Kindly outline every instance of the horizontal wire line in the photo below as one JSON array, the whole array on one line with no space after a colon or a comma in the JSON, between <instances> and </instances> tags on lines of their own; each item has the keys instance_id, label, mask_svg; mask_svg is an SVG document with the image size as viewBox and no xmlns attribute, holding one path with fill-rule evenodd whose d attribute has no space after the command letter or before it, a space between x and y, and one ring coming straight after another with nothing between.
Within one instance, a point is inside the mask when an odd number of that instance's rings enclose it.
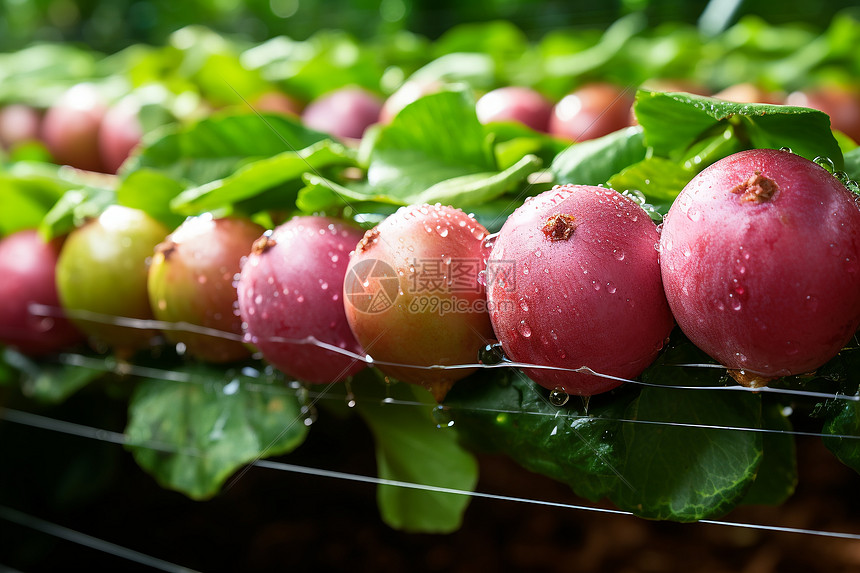
<instances>
[{"instance_id":1,"label":"horizontal wire line","mask_svg":"<svg viewBox=\"0 0 860 573\"><path fill-rule=\"evenodd\" d=\"M258 459L249 465L263 468L378 485L384 485L438 493L444 493L503 501L509 501L544 506L616 515L635 516L632 512L617 509L594 507L560 502L494 494L485 492L473 492L465 490L375 477L297 465L269 460ZM0 417L9 421L84 437L139 447L151 447L146 443L132 444L124 434L54 419L26 412L0 408ZM782 533L792 533L853 540L860 540L860 534L838 532L716 520L698 520L699 523ZM180 452L175 448L166 448L162 445L156 444L156 449L173 453L186 453L190 455L201 455L192 451Z\"/></svg>"},{"instance_id":2,"label":"horizontal wire line","mask_svg":"<svg viewBox=\"0 0 860 573\"><path fill-rule=\"evenodd\" d=\"M68 541L163 571L171 573L197 573L196 571L143 553L45 520L6 506L0 505L0 518L54 537Z\"/></svg>"}]
</instances>

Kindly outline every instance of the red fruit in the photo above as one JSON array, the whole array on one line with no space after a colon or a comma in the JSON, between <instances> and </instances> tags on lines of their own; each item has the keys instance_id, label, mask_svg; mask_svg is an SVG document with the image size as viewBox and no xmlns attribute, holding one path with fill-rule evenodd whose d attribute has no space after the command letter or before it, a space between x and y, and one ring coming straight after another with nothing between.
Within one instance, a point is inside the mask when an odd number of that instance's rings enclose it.
<instances>
[{"instance_id":1,"label":"red fruit","mask_svg":"<svg viewBox=\"0 0 860 573\"><path fill-rule=\"evenodd\" d=\"M611 84L593 83L584 86L566 96L555 105L549 124L549 132L555 136L575 141L594 139L628 126L630 122L630 109L633 103L633 96Z\"/></svg>"},{"instance_id":2,"label":"red fruit","mask_svg":"<svg viewBox=\"0 0 860 573\"><path fill-rule=\"evenodd\" d=\"M147 289L147 274L154 247L163 240L169 232L166 227L142 211L115 205L108 208L97 218L72 231L65 242L57 263L57 288L60 301L77 326L99 343L107 345L122 353L128 353L149 344L156 331L113 322L118 319L152 319Z\"/></svg>"},{"instance_id":3,"label":"red fruit","mask_svg":"<svg viewBox=\"0 0 860 573\"><path fill-rule=\"evenodd\" d=\"M184 323L233 334L234 339L212 336L189 330L166 330L165 335L171 342L184 344L188 354L211 362L231 362L250 356L249 348L235 339L242 336L241 320L238 315L235 277L240 271L240 261L251 252L252 244L265 231L262 227L244 218L232 217L213 219L211 215L204 215L187 220L162 243L156 247L148 275L148 290L151 307L155 318L162 321Z\"/></svg>"},{"instance_id":4,"label":"red fruit","mask_svg":"<svg viewBox=\"0 0 860 573\"><path fill-rule=\"evenodd\" d=\"M488 265L488 296L493 327L506 355L516 362L563 368L570 370L526 369L526 373L539 384L549 389L561 388L568 394L591 396L617 387L623 381L572 371L584 366L598 373L626 379L636 378L655 358L674 325L663 291L656 247L659 236L655 224L636 202L608 188L568 185L556 187L527 201L508 218L496 239Z\"/></svg>"},{"instance_id":5,"label":"red fruit","mask_svg":"<svg viewBox=\"0 0 860 573\"><path fill-rule=\"evenodd\" d=\"M126 97L119 101L107 111L100 126L99 137L99 149L105 171L115 173L132 151L140 142L143 135L143 130L138 117L142 103L134 97Z\"/></svg>"},{"instance_id":6,"label":"red fruit","mask_svg":"<svg viewBox=\"0 0 860 573\"><path fill-rule=\"evenodd\" d=\"M795 92L788 95L785 102L789 105L807 107L820 110L830 116L832 128L843 132L855 141L860 142L860 92L845 87L833 86L828 86L812 90Z\"/></svg>"},{"instance_id":7,"label":"red fruit","mask_svg":"<svg viewBox=\"0 0 860 573\"><path fill-rule=\"evenodd\" d=\"M0 240L0 342L15 347L25 354L36 355L47 354L65 348L82 340L83 336L74 326L61 316L30 313L30 304L43 305L61 313L55 282L55 268L61 244L59 240L45 242L35 230L23 230L8 236Z\"/></svg>"},{"instance_id":8,"label":"red fruit","mask_svg":"<svg viewBox=\"0 0 860 573\"><path fill-rule=\"evenodd\" d=\"M493 90L484 95L477 101L476 110L479 120L483 123L510 121L521 123L537 131L546 132L548 128L549 122L553 107L550 101L538 92L530 88L519 86L509 86Z\"/></svg>"},{"instance_id":9,"label":"red fruit","mask_svg":"<svg viewBox=\"0 0 860 573\"><path fill-rule=\"evenodd\" d=\"M485 250L482 243L488 232L472 218L458 209L437 204L403 207L364 235L351 257L344 287L346 315L355 336L383 372L404 381L424 385L441 401L454 382L471 373L473 369L428 369L414 367L447 366L475 363L480 350L492 336L483 287L479 282L479 272L484 269Z\"/></svg>"},{"instance_id":10,"label":"red fruit","mask_svg":"<svg viewBox=\"0 0 860 573\"><path fill-rule=\"evenodd\" d=\"M661 238L661 266L667 297L681 329L692 342L735 373L739 382L758 387L774 377L811 372L829 360L849 341L860 324L860 214L853 195L825 169L791 152L766 149L740 152L715 163L692 179L675 201L665 221Z\"/></svg>"},{"instance_id":11,"label":"red fruit","mask_svg":"<svg viewBox=\"0 0 860 573\"><path fill-rule=\"evenodd\" d=\"M106 111L106 105L102 95L93 84L83 83L74 86L64 93L57 102L48 109L42 122L42 138L57 163L93 171L103 171L103 166L100 155L98 136L101 123Z\"/></svg>"},{"instance_id":12,"label":"red fruit","mask_svg":"<svg viewBox=\"0 0 860 573\"><path fill-rule=\"evenodd\" d=\"M21 104L11 104L0 109L0 147L10 148L21 143L38 140L41 120L41 115L39 111L27 105Z\"/></svg>"},{"instance_id":13,"label":"red fruit","mask_svg":"<svg viewBox=\"0 0 860 573\"><path fill-rule=\"evenodd\" d=\"M310 103L305 109L302 115L302 121L310 128L341 138L360 139L366 128L378 121L383 101L377 96L361 88L347 87L329 93L318 98Z\"/></svg>"},{"instance_id":14,"label":"red fruit","mask_svg":"<svg viewBox=\"0 0 860 573\"><path fill-rule=\"evenodd\" d=\"M306 382L325 383L341 380L358 372L365 366L364 361L309 343L294 342L313 337L323 343L363 356L364 352L350 331L344 312L342 297L343 283L350 252L362 236L362 231L336 219L314 216L292 218L255 242L252 251L242 269L237 288L239 308L249 342L257 346L267 361L286 373Z\"/></svg>"},{"instance_id":15,"label":"red fruit","mask_svg":"<svg viewBox=\"0 0 860 573\"><path fill-rule=\"evenodd\" d=\"M264 112L275 113L292 116L300 116L303 106L301 102L294 98L286 94L275 91L269 91L262 94L251 103L252 108L257 111L262 113Z\"/></svg>"},{"instance_id":16,"label":"red fruit","mask_svg":"<svg viewBox=\"0 0 860 573\"><path fill-rule=\"evenodd\" d=\"M756 103L779 104L784 103L782 94L767 91L751 83L742 83L730 86L716 93L713 97L731 102L740 103Z\"/></svg>"}]
</instances>

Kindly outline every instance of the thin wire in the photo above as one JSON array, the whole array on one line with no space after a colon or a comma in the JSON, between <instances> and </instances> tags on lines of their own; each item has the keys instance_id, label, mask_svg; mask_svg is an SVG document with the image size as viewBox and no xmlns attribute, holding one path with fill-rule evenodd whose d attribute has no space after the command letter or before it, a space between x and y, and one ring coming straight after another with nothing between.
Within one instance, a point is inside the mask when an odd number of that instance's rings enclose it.
<instances>
[{"instance_id":1,"label":"thin wire","mask_svg":"<svg viewBox=\"0 0 860 573\"><path fill-rule=\"evenodd\" d=\"M303 466L268 460L258 460L250 464L257 467L302 474L379 485L391 486L437 493L443 493L502 501L509 501L557 508L636 517L634 513L623 510L596 507L559 502L465 490L376 477ZM102 436L123 436L120 438L106 440L112 443L130 444L125 435L100 429L43 417L38 415L2 408L0 412L0 417L10 421L85 437L102 440ZM860 540L860 534L838 532L716 520L698 520L699 523L782 533L793 533L852 540ZM146 443L133 444L138 447L150 447Z\"/></svg>"},{"instance_id":2,"label":"thin wire","mask_svg":"<svg viewBox=\"0 0 860 573\"><path fill-rule=\"evenodd\" d=\"M171 573L197 573L196 570L181 566L102 539L65 527L5 506L0 505L0 518L13 523L68 541L163 571Z\"/></svg>"}]
</instances>

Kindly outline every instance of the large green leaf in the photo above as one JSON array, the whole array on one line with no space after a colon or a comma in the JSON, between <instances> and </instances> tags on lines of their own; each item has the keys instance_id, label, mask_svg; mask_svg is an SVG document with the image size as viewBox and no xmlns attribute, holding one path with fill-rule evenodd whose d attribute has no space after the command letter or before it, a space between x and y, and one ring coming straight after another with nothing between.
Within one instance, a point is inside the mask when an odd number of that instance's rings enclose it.
<instances>
[{"instance_id":1,"label":"large green leaf","mask_svg":"<svg viewBox=\"0 0 860 573\"><path fill-rule=\"evenodd\" d=\"M743 504L756 504L779 505L786 501L794 492L798 480L795 439L793 435L793 427L781 404L773 403L763 403L762 414L764 433L762 437L763 457L753 484L743 501Z\"/></svg>"},{"instance_id":2,"label":"large green leaf","mask_svg":"<svg viewBox=\"0 0 860 573\"><path fill-rule=\"evenodd\" d=\"M603 137L576 144L556 156L550 168L555 182L561 184L568 183L586 185L596 185L605 184L612 177L624 169L644 159L647 151L641 127L636 126L620 130ZM625 187L625 189L631 189L636 187Z\"/></svg>"},{"instance_id":3,"label":"large green leaf","mask_svg":"<svg viewBox=\"0 0 860 573\"><path fill-rule=\"evenodd\" d=\"M342 145L329 140L322 140L306 148L296 151L286 151L270 157L247 163L225 178L212 181L199 186L186 189L172 200L170 204L173 210L186 214L193 214L229 206L241 201L249 199L289 181L301 178L302 174L308 171L315 173L324 168L334 165L355 165L354 154Z\"/></svg>"},{"instance_id":4,"label":"large green leaf","mask_svg":"<svg viewBox=\"0 0 860 573\"><path fill-rule=\"evenodd\" d=\"M357 409L372 431L375 439L379 478L438 488L472 492L477 483L478 469L475 458L460 446L456 429L435 421L432 415L435 403L429 393L419 387L402 383L391 385L387 397L379 380L368 377L362 382L357 380L354 385L358 397ZM449 533L459 528L470 497L463 494L383 484L379 486L377 496L380 512L384 521L396 529L413 532L434 533ZM390 404L382 399L386 397L406 401L412 404Z\"/></svg>"},{"instance_id":5,"label":"large green leaf","mask_svg":"<svg viewBox=\"0 0 860 573\"><path fill-rule=\"evenodd\" d=\"M128 172L143 168L158 170L177 180L188 180L193 184L200 185L228 176L247 161L274 156L286 151L297 151L329 137L305 128L297 120L273 114L217 114L188 126L172 126L165 129L162 136L150 141L139 154L129 159L124 169Z\"/></svg>"},{"instance_id":6,"label":"large green leaf","mask_svg":"<svg viewBox=\"0 0 860 573\"><path fill-rule=\"evenodd\" d=\"M719 124L729 124L734 127L736 136L749 147L762 148L776 148L789 147L796 153L810 159L820 156L829 157L840 170L843 162L841 150L831 131L828 116L822 112L806 108L763 104L741 104L685 93L668 93L639 90L636 96L635 112L638 121L643 127L646 145L653 148L656 154L666 157L678 157L697 141L708 137L712 131L725 129Z\"/></svg>"},{"instance_id":7,"label":"large green leaf","mask_svg":"<svg viewBox=\"0 0 860 573\"><path fill-rule=\"evenodd\" d=\"M186 188L182 183L161 172L148 168L143 168L130 173L121 183L117 190L117 202L121 205L142 210L172 229L180 225L184 217L170 209L170 202Z\"/></svg>"},{"instance_id":8,"label":"large green leaf","mask_svg":"<svg viewBox=\"0 0 860 573\"><path fill-rule=\"evenodd\" d=\"M0 235L9 234L22 229L38 227L44 217L59 199L72 185L48 174L34 173L18 174L11 171L0 171L0 202L3 206L0 210Z\"/></svg>"},{"instance_id":9,"label":"large green leaf","mask_svg":"<svg viewBox=\"0 0 860 573\"><path fill-rule=\"evenodd\" d=\"M588 406L574 396L564 408L553 405L548 398L548 391L538 386L517 370L492 370L483 372L454 386L447 396L444 403L468 444L478 450L505 453L525 468L569 484L578 495L597 501L619 487L626 487L617 469L619 440L623 410L636 394L623 391L593 399Z\"/></svg>"},{"instance_id":10,"label":"large green leaf","mask_svg":"<svg viewBox=\"0 0 860 573\"><path fill-rule=\"evenodd\" d=\"M204 499L215 495L227 478L242 466L257 459L289 452L303 442L307 432L295 392L260 378L237 375L212 367L188 364L176 369L170 379L145 379L136 389L129 405L129 421L126 430L129 447L138 463L165 487L182 492L194 499Z\"/></svg>"}]
</instances>

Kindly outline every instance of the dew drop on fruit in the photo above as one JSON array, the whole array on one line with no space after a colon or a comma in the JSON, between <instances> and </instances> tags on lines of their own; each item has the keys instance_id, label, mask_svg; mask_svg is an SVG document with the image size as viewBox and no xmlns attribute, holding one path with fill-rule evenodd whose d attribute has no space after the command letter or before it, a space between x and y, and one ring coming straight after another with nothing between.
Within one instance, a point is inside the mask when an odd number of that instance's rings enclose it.
<instances>
[{"instance_id":1,"label":"dew drop on fruit","mask_svg":"<svg viewBox=\"0 0 860 573\"><path fill-rule=\"evenodd\" d=\"M528 312L529 311L529 307L527 301L524 299L520 301L520 307L524 312Z\"/></svg>"},{"instance_id":2,"label":"dew drop on fruit","mask_svg":"<svg viewBox=\"0 0 860 573\"><path fill-rule=\"evenodd\" d=\"M790 153L794 153L793 152L791 148L787 146L784 146L779 148L779 151Z\"/></svg>"},{"instance_id":3,"label":"dew drop on fruit","mask_svg":"<svg viewBox=\"0 0 860 573\"><path fill-rule=\"evenodd\" d=\"M606 287L607 292L610 294L614 294L617 290L615 284L611 282L607 282Z\"/></svg>"},{"instance_id":4,"label":"dew drop on fruit","mask_svg":"<svg viewBox=\"0 0 860 573\"><path fill-rule=\"evenodd\" d=\"M824 169L833 174L835 170L835 165L833 161L829 158L825 156L816 156L812 161Z\"/></svg>"},{"instance_id":5,"label":"dew drop on fruit","mask_svg":"<svg viewBox=\"0 0 860 573\"><path fill-rule=\"evenodd\" d=\"M622 249L614 249L613 251L613 255L615 259L619 261L623 261L625 259L625 255Z\"/></svg>"},{"instance_id":6,"label":"dew drop on fruit","mask_svg":"<svg viewBox=\"0 0 860 573\"><path fill-rule=\"evenodd\" d=\"M564 406L568 402L569 398L569 394L561 387L557 387L550 391L549 398L550 403L558 407Z\"/></svg>"},{"instance_id":7,"label":"dew drop on fruit","mask_svg":"<svg viewBox=\"0 0 860 573\"><path fill-rule=\"evenodd\" d=\"M521 320L517 327L517 329L521 335L525 338L529 338L532 333L531 329L525 320Z\"/></svg>"}]
</instances>

